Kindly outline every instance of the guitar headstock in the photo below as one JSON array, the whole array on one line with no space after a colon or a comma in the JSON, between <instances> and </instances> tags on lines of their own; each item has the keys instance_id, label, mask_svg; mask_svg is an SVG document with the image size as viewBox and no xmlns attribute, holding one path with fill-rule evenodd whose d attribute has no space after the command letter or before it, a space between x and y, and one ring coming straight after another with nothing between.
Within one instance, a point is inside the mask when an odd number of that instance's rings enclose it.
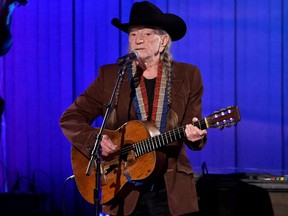
<instances>
[{"instance_id":1,"label":"guitar headstock","mask_svg":"<svg viewBox=\"0 0 288 216\"><path fill-rule=\"evenodd\" d=\"M238 107L236 106L231 106L224 108L211 114L207 117L206 118L207 128L218 128L222 129L225 127L229 127L232 125L236 125L240 120L241 119Z\"/></svg>"}]
</instances>

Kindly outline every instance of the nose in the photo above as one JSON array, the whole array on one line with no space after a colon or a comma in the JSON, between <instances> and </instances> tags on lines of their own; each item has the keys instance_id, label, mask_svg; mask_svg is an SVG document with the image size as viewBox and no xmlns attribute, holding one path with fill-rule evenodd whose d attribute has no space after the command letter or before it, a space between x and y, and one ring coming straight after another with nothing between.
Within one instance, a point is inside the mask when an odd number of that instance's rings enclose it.
<instances>
[{"instance_id":1,"label":"nose","mask_svg":"<svg viewBox=\"0 0 288 216\"><path fill-rule=\"evenodd\" d=\"M139 35L136 39L136 44L140 44L144 42L143 38L140 36Z\"/></svg>"}]
</instances>

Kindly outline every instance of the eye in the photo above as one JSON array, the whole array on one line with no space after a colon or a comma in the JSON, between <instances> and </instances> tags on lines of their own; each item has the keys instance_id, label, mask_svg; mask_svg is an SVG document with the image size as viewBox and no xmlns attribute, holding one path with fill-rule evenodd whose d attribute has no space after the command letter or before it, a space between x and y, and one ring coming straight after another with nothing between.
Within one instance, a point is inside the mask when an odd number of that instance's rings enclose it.
<instances>
[{"instance_id":1,"label":"eye","mask_svg":"<svg viewBox=\"0 0 288 216\"><path fill-rule=\"evenodd\" d=\"M153 34L150 32L145 32L143 35L143 37L148 38L150 38Z\"/></svg>"}]
</instances>

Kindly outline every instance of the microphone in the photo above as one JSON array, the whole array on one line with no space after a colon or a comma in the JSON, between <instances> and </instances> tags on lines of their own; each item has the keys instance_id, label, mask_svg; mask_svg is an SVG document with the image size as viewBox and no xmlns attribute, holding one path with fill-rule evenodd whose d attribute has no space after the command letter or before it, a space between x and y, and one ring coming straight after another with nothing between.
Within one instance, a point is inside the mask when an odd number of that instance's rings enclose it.
<instances>
[{"instance_id":1,"label":"microphone","mask_svg":"<svg viewBox=\"0 0 288 216\"><path fill-rule=\"evenodd\" d=\"M128 63L132 62L132 61L137 59L139 58L139 54L135 51L132 51L132 52L121 57L117 59L116 63L119 65L121 65L121 66Z\"/></svg>"}]
</instances>

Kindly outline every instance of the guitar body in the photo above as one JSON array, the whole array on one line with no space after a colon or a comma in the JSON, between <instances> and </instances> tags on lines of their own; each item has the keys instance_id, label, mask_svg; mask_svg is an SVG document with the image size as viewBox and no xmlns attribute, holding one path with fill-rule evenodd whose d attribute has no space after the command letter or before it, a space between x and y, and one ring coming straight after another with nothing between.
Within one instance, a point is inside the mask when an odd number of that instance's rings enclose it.
<instances>
[{"instance_id":1,"label":"guitar body","mask_svg":"<svg viewBox=\"0 0 288 216\"><path fill-rule=\"evenodd\" d=\"M164 171L166 164L166 158L164 153L156 150L177 140L182 140L185 136L185 126L181 126L170 131L164 132L162 135L155 126L150 122L145 122L134 120L124 124L116 130L104 130L103 133L108 135L111 140L117 145L117 152L102 158L100 169L101 173L101 188L102 195L101 200L101 204L107 203L120 196L124 196L132 189L136 186ZM86 201L94 204L94 190L96 185L95 166L91 171L89 177L86 174L89 159L74 147L72 147L71 154L72 166L77 186L80 193ZM192 124L200 129L215 128L220 128L221 130L225 127L229 127L236 124L241 119L238 106L230 106L214 112L208 116Z\"/></svg>"},{"instance_id":2,"label":"guitar body","mask_svg":"<svg viewBox=\"0 0 288 216\"><path fill-rule=\"evenodd\" d=\"M123 187L130 188L129 186L134 186L142 183L150 178L154 178L157 173L162 172L166 164L165 154L158 151L152 151L137 157L132 147L134 143L141 141L160 134L157 128L152 123L135 120L126 123L116 130L104 130L103 134L107 134L113 143L117 145L117 152L114 154L106 157L102 157L101 166L101 188L102 195L101 200L101 204L104 204L110 201L117 196L121 196L121 192L125 193L128 191L123 189ZM96 183L95 171L96 172L95 166L87 177L86 172L89 161L90 160L74 147L72 147L71 154L72 166L78 190L85 200L93 204L94 202L94 191Z\"/></svg>"}]
</instances>

